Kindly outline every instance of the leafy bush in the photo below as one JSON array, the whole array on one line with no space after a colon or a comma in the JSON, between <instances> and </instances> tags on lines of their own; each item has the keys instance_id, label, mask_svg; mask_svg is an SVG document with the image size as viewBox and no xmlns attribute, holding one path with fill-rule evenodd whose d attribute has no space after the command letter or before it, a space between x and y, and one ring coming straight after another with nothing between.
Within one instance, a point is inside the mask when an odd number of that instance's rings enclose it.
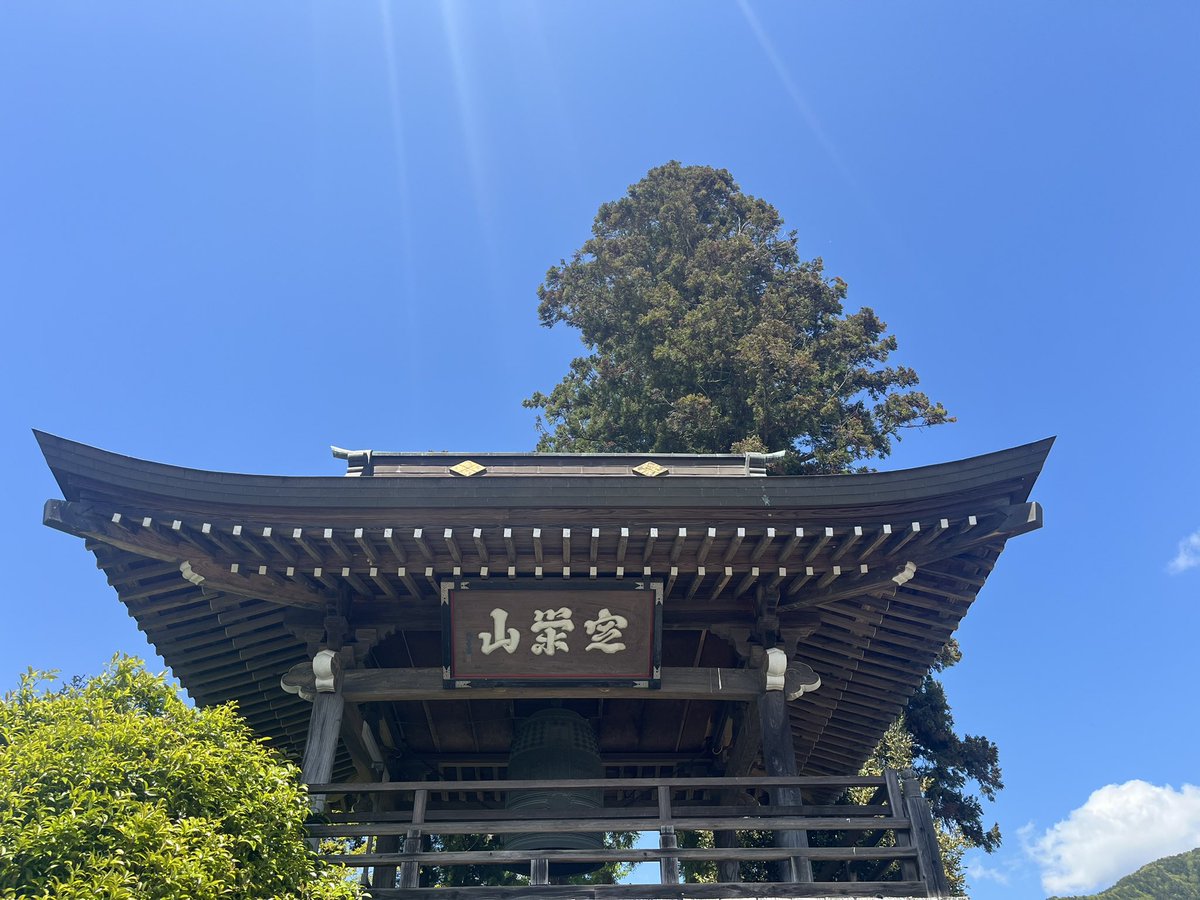
<instances>
[{"instance_id":1,"label":"leafy bush","mask_svg":"<svg viewBox=\"0 0 1200 900\"><path fill-rule=\"evenodd\" d=\"M358 889L338 870L323 866L310 850L302 827L309 808L296 770L254 736L232 706L192 709L163 677L146 672L140 660L115 656L103 674L51 691L45 686L52 676L31 671L22 677L20 687L0 700L0 897L124 900L249 900L253 898L331 900L357 897Z\"/></svg>"}]
</instances>

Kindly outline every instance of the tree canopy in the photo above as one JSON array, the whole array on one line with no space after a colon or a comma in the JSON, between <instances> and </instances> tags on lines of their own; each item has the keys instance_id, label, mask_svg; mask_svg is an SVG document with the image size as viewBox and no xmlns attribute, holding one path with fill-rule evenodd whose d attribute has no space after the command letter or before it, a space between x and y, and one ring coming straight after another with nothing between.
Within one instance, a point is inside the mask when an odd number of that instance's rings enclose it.
<instances>
[{"instance_id":1,"label":"tree canopy","mask_svg":"<svg viewBox=\"0 0 1200 900\"><path fill-rule=\"evenodd\" d=\"M539 411L540 451L708 452L788 450L788 471L843 472L870 458L886 456L902 430L952 421L943 407L912 387L919 381L912 368L885 365L898 343L871 308L845 313L846 282L825 276L822 259L800 260L795 232L784 232L780 213L766 201L744 194L726 170L671 162L651 171L619 200L601 205L589 238L570 260L551 267L538 291L540 322L548 327L561 323L578 328L589 353L574 360L566 376L548 395L537 391L524 404Z\"/></svg>"},{"instance_id":2,"label":"tree canopy","mask_svg":"<svg viewBox=\"0 0 1200 900\"><path fill-rule=\"evenodd\" d=\"M903 430L953 421L943 406L913 388L919 381L913 368L886 365L898 342L871 308L846 313L847 283L825 275L822 259L801 260L796 232L784 232L780 213L766 201L744 194L726 170L670 162L651 171L620 199L601 205L589 238L570 260L551 267L538 291L540 320L547 328L562 323L578 328L589 354L574 359L566 376L548 395L537 391L524 405L539 410L539 451L710 452L787 450L782 472L850 472L872 458L886 457ZM1001 843L998 828L982 826L983 807L970 785L989 800L1002 786L996 745L983 736L958 737L941 682L929 674L867 765L896 765L895 751L920 774L934 814L941 824L951 877L962 879L956 865L967 845L994 850ZM958 646L951 640L934 669L939 670L959 661Z\"/></svg>"},{"instance_id":3,"label":"tree canopy","mask_svg":"<svg viewBox=\"0 0 1200 900\"><path fill-rule=\"evenodd\" d=\"M47 676L30 671L0 702L0 897L75 900L266 900L347 900L359 894L338 869L324 867L309 849L302 826L309 810L297 771L256 738L231 706L197 709L189 706L163 678L147 673L139 660L116 657L102 675L51 691L43 687Z\"/></svg>"}]
</instances>

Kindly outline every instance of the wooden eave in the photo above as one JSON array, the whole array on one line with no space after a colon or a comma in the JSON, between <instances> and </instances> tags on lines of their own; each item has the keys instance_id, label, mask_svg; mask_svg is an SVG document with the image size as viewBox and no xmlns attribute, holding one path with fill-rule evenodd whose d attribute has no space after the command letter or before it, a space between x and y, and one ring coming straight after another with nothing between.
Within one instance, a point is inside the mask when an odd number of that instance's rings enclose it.
<instances>
[{"instance_id":1,"label":"wooden eave","mask_svg":"<svg viewBox=\"0 0 1200 900\"><path fill-rule=\"evenodd\" d=\"M289 477L215 473L137 460L38 432L37 439L66 500L47 503L46 523L83 538L132 616L198 703L237 700L254 728L294 751L303 743L308 705L279 689L279 677L312 652L303 637L317 629L329 601L347 591L360 599L366 625L356 637L365 650L398 632L427 636L436 633L436 584L445 578L529 578L652 577L666 584L665 622L667 629L709 632L733 641L750 616L751 598L759 584L780 590L784 630L803 624L800 657L822 676L823 687L790 707L799 765L806 774L843 774L856 768L906 701L981 589L1008 538L1040 526L1041 508L1027 501L1053 439L965 460L901 471L846 476L657 478L560 475L481 477ZM917 572L901 586L892 579L909 562Z\"/></svg>"}]
</instances>

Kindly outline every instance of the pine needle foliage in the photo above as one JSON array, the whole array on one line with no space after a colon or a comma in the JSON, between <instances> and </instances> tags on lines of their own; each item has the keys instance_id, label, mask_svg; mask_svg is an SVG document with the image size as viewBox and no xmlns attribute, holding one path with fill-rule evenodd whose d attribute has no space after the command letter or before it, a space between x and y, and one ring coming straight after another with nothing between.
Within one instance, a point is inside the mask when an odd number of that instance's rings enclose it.
<instances>
[{"instance_id":1,"label":"pine needle foliage","mask_svg":"<svg viewBox=\"0 0 1200 900\"><path fill-rule=\"evenodd\" d=\"M539 410L539 450L570 452L710 452L788 450L784 471L825 473L851 471L864 460L886 456L903 431L952 421L945 408L914 389L919 377L912 368L886 365L898 342L869 307L846 313L847 282L825 274L822 259L801 260L796 232L785 232L779 211L765 201L743 193L727 170L671 162L652 170L623 197L600 207L589 238L568 260L550 268L538 291L540 323L576 327L589 353L572 361L568 374L549 394L535 392L524 405Z\"/></svg>"}]
</instances>

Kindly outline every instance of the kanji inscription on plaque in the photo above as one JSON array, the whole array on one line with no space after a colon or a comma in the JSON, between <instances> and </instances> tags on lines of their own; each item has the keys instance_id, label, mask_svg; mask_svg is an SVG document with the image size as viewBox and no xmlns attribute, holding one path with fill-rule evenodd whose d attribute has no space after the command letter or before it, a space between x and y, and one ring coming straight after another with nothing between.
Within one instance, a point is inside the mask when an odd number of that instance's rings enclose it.
<instances>
[{"instance_id":1,"label":"kanji inscription on plaque","mask_svg":"<svg viewBox=\"0 0 1200 900\"><path fill-rule=\"evenodd\" d=\"M471 683L618 683L657 687L659 671L662 595L661 583L639 580L592 583L579 588L464 579L442 584L444 676L447 687L469 687Z\"/></svg>"}]
</instances>

